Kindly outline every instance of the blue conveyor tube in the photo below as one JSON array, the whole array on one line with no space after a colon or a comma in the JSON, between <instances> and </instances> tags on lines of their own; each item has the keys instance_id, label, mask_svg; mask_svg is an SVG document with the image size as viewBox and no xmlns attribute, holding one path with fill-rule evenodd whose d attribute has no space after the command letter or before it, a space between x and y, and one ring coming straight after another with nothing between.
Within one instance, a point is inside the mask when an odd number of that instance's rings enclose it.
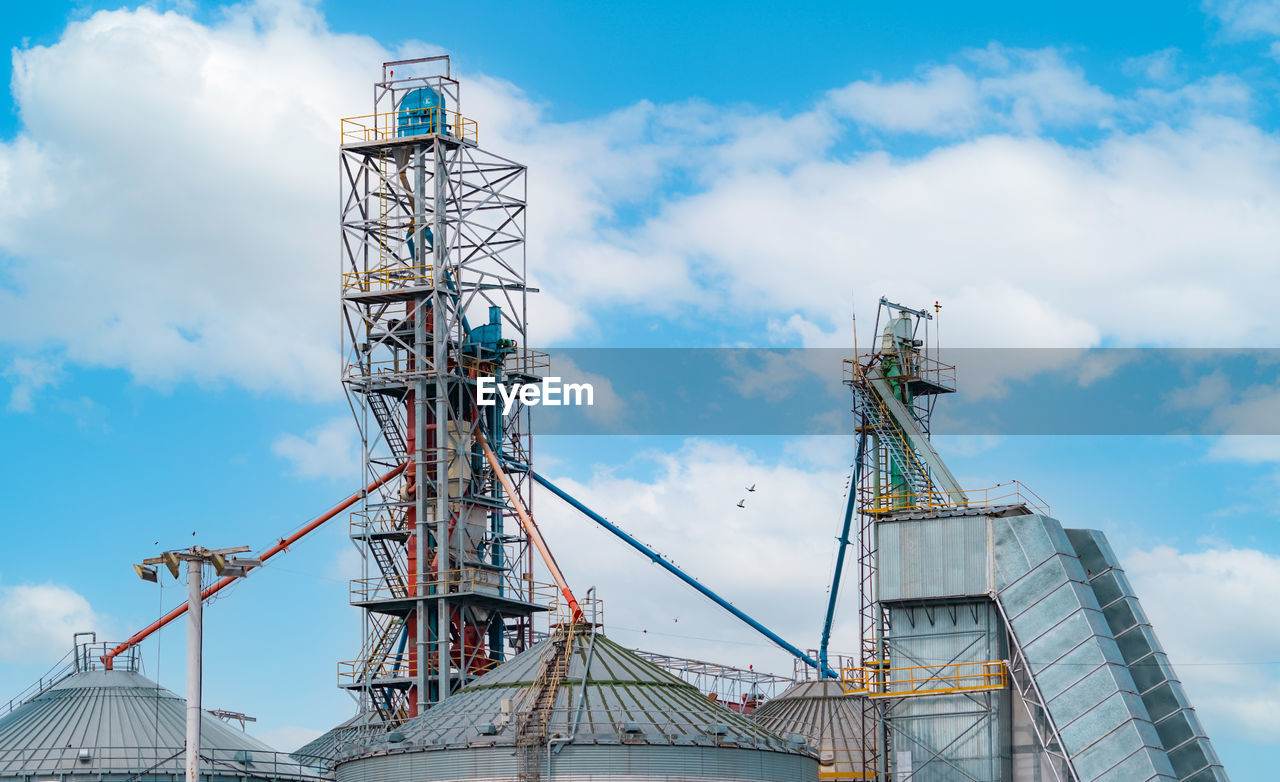
<instances>
[{"instance_id":1,"label":"blue conveyor tube","mask_svg":"<svg viewBox=\"0 0 1280 782\"><path fill-rule=\"evenodd\" d=\"M864 430L860 435L848 493L837 559L819 649L819 662L824 676L828 676L830 669L828 665L828 648L846 552L850 542L849 537L856 504L856 497L867 438Z\"/></svg>"},{"instance_id":2,"label":"blue conveyor tube","mask_svg":"<svg viewBox=\"0 0 1280 782\"><path fill-rule=\"evenodd\" d=\"M838 678L837 674L824 664L818 662L710 590L666 560L660 555L590 509L539 474L526 466L513 462L507 462L512 469L528 473L536 482L556 495L582 513L685 583L735 616L804 663L816 669L826 678Z\"/></svg>"}]
</instances>

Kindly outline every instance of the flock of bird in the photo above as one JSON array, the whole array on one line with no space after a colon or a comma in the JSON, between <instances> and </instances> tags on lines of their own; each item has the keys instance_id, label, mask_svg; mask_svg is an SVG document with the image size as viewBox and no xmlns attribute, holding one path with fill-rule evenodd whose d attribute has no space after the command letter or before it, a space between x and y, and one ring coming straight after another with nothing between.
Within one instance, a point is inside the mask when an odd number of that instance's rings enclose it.
<instances>
[{"instance_id":1,"label":"flock of bird","mask_svg":"<svg viewBox=\"0 0 1280 782\"><path fill-rule=\"evenodd\" d=\"M756 485L754 482L752 485L746 488L747 492L756 492ZM737 508L745 508L745 496L737 504Z\"/></svg>"}]
</instances>

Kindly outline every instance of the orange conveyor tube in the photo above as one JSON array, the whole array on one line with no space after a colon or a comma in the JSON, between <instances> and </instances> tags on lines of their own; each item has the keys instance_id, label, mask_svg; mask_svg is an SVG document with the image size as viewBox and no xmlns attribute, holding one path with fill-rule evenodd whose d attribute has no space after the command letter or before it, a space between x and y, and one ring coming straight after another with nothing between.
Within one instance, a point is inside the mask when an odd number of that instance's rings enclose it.
<instances>
[{"instance_id":1,"label":"orange conveyor tube","mask_svg":"<svg viewBox=\"0 0 1280 782\"><path fill-rule=\"evenodd\" d=\"M354 493L341 503L258 555L258 559L264 562L268 559L286 550L294 543L335 516L358 502L364 495L377 489L404 471L409 463L405 462L372 482L361 491ZM106 669L111 670L115 657L139 643L164 626L188 612L189 602L182 604L117 646L111 649L102 659ZM233 582L237 578L229 576L220 579L202 591L200 600L206 600Z\"/></svg>"},{"instance_id":2,"label":"orange conveyor tube","mask_svg":"<svg viewBox=\"0 0 1280 782\"><path fill-rule=\"evenodd\" d=\"M521 499L481 431L477 427L476 436L490 465L502 486L515 507L521 525L541 555L570 609L573 622L582 622L583 613L554 557L529 513L522 503Z\"/></svg>"}]
</instances>

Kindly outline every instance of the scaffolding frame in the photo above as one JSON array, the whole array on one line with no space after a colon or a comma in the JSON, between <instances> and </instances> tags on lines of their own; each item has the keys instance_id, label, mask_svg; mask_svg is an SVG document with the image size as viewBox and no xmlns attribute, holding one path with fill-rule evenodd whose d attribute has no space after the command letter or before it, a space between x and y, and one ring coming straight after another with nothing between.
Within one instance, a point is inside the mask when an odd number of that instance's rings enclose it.
<instances>
[{"instance_id":1,"label":"scaffolding frame","mask_svg":"<svg viewBox=\"0 0 1280 782\"><path fill-rule=\"evenodd\" d=\"M375 476L406 462L404 474L365 496L351 518L351 538L361 555L361 576L352 585L351 603L364 609L359 658L339 664L340 684L355 695L362 710L378 715L372 726L395 725L448 697L457 687L532 644L532 616L545 608L543 590L534 583L529 541L514 520L513 504L483 458L477 440L483 436L501 454L527 464L532 460L529 411L518 403L509 411L475 405L475 379L490 375L502 383L533 381L547 361L527 348L527 300L525 239L526 169L522 164L483 150L475 142L474 123L456 114L460 92L446 56L384 63L382 81L374 85L371 133L343 136L339 151L342 381L359 432L364 473ZM524 474L511 476L522 506L531 509L530 482ZM427 89L438 107L402 109L406 105L420 106ZM447 113L458 121L437 121Z\"/></svg>"}]
</instances>

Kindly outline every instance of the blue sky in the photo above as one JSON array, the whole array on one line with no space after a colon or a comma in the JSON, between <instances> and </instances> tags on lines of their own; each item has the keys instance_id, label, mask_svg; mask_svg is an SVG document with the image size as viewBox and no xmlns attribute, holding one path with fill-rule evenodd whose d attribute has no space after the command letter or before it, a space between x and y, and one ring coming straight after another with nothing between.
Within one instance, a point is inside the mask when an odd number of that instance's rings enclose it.
<instances>
[{"instance_id":1,"label":"blue sky","mask_svg":"<svg viewBox=\"0 0 1280 782\"><path fill-rule=\"evenodd\" d=\"M879 295L923 306L939 299L944 346L1274 348L1280 237L1280 4L1246 0L1201 3L903 4L463 4L441 19L414 2L300 4L282 0L248 5L23 4L4 8L9 111L0 113L0 415L8 542L0 567L0 690L20 691L86 626L121 638L180 600L177 587L141 584L127 564L160 548L199 543L264 547L355 489L354 428L338 385L334 161L337 117L366 113L370 86L383 59L448 50L464 82L463 112L478 119L483 144L530 164L530 270L543 291L530 314L539 343L555 347L851 347L851 309L863 330ZM973 436L944 438L939 445L966 486L1022 479L1068 524L1105 529L1124 561L1234 780L1267 779L1280 738L1280 538L1276 531L1280 449L1273 436ZM845 437L543 437L539 465L801 646L815 645L851 444ZM286 749L350 715L334 669L358 648L357 613L346 605L353 553L339 519L210 608L209 705L254 713L260 733ZM545 498L538 512L574 583L600 587L612 634L630 645L787 672L789 660ZM1218 416L1218 433L1280 422L1280 388L1265 366L1238 385L1215 380L1211 364L1149 390L1151 406L1177 399ZM182 633L171 631L146 648L148 672L180 690ZM960 391L984 399L1001 380L961 367ZM1024 370L1049 382L1084 382L1050 360ZM749 512L729 517L744 481L767 489Z\"/></svg>"}]
</instances>

